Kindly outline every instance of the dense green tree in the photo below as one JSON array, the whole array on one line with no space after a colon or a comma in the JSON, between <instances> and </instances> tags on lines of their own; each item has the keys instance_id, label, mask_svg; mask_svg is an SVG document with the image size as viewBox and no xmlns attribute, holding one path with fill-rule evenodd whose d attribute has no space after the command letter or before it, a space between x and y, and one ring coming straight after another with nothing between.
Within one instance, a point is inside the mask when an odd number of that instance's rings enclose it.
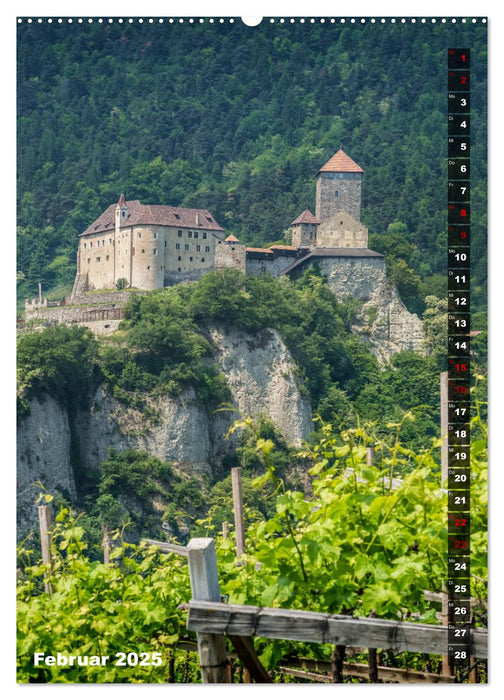
<instances>
[{"instance_id":1,"label":"dense green tree","mask_svg":"<svg viewBox=\"0 0 504 700\"><path fill-rule=\"evenodd\" d=\"M21 395L30 398L36 396L50 395L68 404L77 402L86 392L94 375L98 372L98 342L89 329L78 327L68 327L60 325L48 328L39 333L26 334L20 335L17 351L17 361L18 381Z\"/></svg>"}]
</instances>

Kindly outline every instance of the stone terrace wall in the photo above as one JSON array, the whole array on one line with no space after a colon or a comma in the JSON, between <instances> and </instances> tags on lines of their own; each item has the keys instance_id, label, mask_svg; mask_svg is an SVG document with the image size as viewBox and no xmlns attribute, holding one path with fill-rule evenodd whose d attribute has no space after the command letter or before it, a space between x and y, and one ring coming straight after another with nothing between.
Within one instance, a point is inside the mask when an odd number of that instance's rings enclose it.
<instances>
[{"instance_id":1,"label":"stone terrace wall","mask_svg":"<svg viewBox=\"0 0 504 700\"><path fill-rule=\"evenodd\" d=\"M145 292L140 290L132 290L114 291L108 291L92 292L68 298L67 304L76 305L90 305L108 303L112 303L124 305L128 301L130 300L133 294L145 294Z\"/></svg>"},{"instance_id":2,"label":"stone terrace wall","mask_svg":"<svg viewBox=\"0 0 504 700\"><path fill-rule=\"evenodd\" d=\"M25 301L25 321L48 321L60 323L73 323L115 320L123 318L123 309L126 302L130 300L133 294L145 292L121 291L100 292L80 295L67 298L67 303L62 305L49 305L45 299L41 305L36 301L30 303Z\"/></svg>"},{"instance_id":3,"label":"stone terrace wall","mask_svg":"<svg viewBox=\"0 0 504 700\"><path fill-rule=\"evenodd\" d=\"M99 306L94 305L72 306L48 307L42 307L26 310L25 315L26 321L50 321L58 323L71 323L101 321L123 318L123 305L109 304L103 304Z\"/></svg>"}]
</instances>

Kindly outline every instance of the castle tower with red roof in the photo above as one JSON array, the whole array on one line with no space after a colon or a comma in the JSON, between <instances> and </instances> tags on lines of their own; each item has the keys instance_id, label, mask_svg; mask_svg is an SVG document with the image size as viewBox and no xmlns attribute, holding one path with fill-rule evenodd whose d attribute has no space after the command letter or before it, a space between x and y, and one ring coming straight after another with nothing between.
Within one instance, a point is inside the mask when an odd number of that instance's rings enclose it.
<instances>
[{"instance_id":1,"label":"castle tower with red roof","mask_svg":"<svg viewBox=\"0 0 504 700\"><path fill-rule=\"evenodd\" d=\"M320 222L309 210L305 209L290 225L292 233L292 245L298 248L301 247L312 247L316 245L317 235L317 227Z\"/></svg>"},{"instance_id":2,"label":"castle tower with red roof","mask_svg":"<svg viewBox=\"0 0 504 700\"><path fill-rule=\"evenodd\" d=\"M363 169L340 149L318 172L316 183L316 217L322 223L327 221L339 212L345 212L358 222L360 221L361 198L361 185Z\"/></svg>"}]
</instances>

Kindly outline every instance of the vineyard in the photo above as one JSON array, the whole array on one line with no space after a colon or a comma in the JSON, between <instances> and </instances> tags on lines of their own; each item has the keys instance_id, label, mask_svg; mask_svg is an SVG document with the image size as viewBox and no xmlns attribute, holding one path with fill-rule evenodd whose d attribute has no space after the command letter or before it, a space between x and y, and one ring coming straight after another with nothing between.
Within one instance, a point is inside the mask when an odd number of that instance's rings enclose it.
<instances>
[{"instance_id":1,"label":"vineyard","mask_svg":"<svg viewBox=\"0 0 504 700\"><path fill-rule=\"evenodd\" d=\"M111 534L106 553L107 564L91 560L87 553L86 532L68 506L59 507L50 531L50 558L34 562L29 538L20 546L18 577L18 681L23 682L101 682L193 683L205 678L205 639L216 640L227 681L290 682L486 682L486 629L487 469L486 430L477 410L471 424L471 590L473 598L472 670L455 676L442 670L446 630L441 624L441 592L447 563L446 492L440 488L440 472L435 458L440 440L429 450L414 452L400 441L401 424L414 418L408 413L396 427L396 439L381 441L370 427L359 427L337 434L325 423L322 439L302 452L311 480L310 494L286 489L271 460L272 442L258 437L254 446L265 467L255 486L271 482L276 503L273 518L255 520L247 529L245 553L237 555L232 529L214 521L211 513L195 523L188 546L170 543L127 543L127 527ZM216 564L212 564L219 597L194 596L198 589L190 553L200 541L215 546ZM34 663L34 654L39 653L122 659L123 664L57 666ZM264 616L270 609L282 618L279 631ZM235 422L233 429L255 426L250 419ZM373 465L369 464L367 445L375 444Z\"/></svg>"}]
</instances>

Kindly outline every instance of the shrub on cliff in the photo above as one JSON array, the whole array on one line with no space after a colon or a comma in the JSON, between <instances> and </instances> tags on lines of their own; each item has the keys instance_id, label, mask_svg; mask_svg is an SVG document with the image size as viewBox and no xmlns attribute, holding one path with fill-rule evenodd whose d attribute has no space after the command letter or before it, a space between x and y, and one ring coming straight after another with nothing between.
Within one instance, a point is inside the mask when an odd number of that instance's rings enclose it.
<instances>
[{"instance_id":1,"label":"shrub on cliff","mask_svg":"<svg viewBox=\"0 0 504 700\"><path fill-rule=\"evenodd\" d=\"M85 328L77 327L56 326L48 328L39 333L28 334L20 336L17 349L17 364L19 395L21 400L48 395L68 404L82 397L98 369L97 361L98 355L98 343L92 332Z\"/></svg>"}]
</instances>

